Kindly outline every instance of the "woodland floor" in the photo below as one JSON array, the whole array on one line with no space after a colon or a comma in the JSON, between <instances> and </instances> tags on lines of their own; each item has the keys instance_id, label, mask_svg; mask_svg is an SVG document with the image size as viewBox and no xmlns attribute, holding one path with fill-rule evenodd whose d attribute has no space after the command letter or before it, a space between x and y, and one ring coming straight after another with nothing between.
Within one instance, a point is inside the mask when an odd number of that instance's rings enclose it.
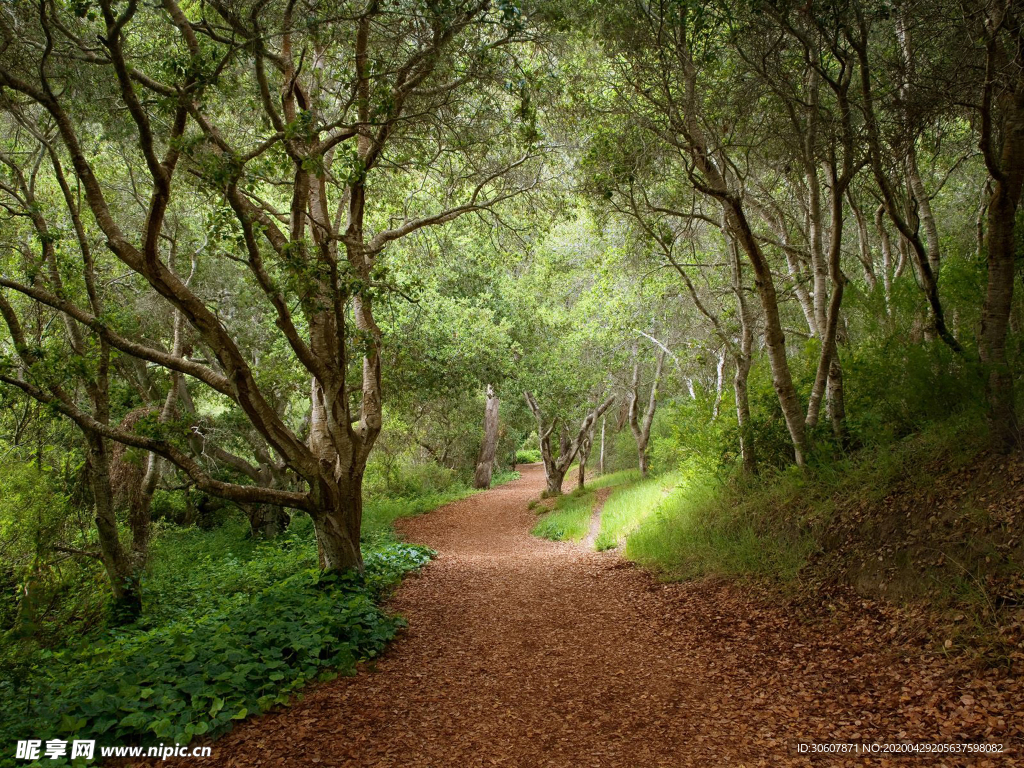
<instances>
[{"instance_id":1,"label":"woodland floor","mask_svg":"<svg viewBox=\"0 0 1024 768\"><path fill-rule=\"evenodd\" d=\"M160 765L448 767L493 766L525 767L903 765L907 760L799 757L796 742L852 741L1003 742L1012 754L996 758L909 758L912 766L1023 766L1024 709L1019 681L998 669L980 671L934 653L934 647L904 643L886 611L855 605L840 618L811 621L739 584L708 582L664 585L611 552L595 553L575 544L546 542L528 534L536 516L526 506L543 488L543 469L531 465L519 480L400 524L403 536L439 550L438 559L402 585L391 605L409 619L409 626L383 657L354 676L318 685L293 706L247 721L213 745L213 759L172 760Z\"/></svg>"}]
</instances>

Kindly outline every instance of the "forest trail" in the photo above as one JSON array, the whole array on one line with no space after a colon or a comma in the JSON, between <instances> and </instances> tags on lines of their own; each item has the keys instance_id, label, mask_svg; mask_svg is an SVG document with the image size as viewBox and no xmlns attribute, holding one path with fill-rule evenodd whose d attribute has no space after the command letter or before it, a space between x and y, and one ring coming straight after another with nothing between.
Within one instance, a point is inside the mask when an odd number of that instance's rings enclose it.
<instances>
[{"instance_id":1,"label":"forest trail","mask_svg":"<svg viewBox=\"0 0 1024 768\"><path fill-rule=\"evenodd\" d=\"M1006 705L997 683L957 674L910 657L894 657L888 642L867 628L847 627L826 633L800 623L790 612L765 606L727 584L661 585L614 554L589 552L579 546L536 539L528 533L536 517L526 506L543 489L543 468L529 465L519 480L401 523L402 535L437 549L440 556L419 575L406 580L391 603L411 624L383 657L354 676L319 685L295 705L246 722L213 745L213 760L171 760L160 765L443 767L499 766L634 767L831 765L831 761L796 756L796 741L896 740L954 741L960 732L983 741L986 708ZM896 765L897 761L843 759L835 765ZM1014 758L972 759L971 766L1010 765ZM918 758L914 766L959 765L955 760ZM1001 727L1006 737L1020 730L1019 714Z\"/></svg>"}]
</instances>

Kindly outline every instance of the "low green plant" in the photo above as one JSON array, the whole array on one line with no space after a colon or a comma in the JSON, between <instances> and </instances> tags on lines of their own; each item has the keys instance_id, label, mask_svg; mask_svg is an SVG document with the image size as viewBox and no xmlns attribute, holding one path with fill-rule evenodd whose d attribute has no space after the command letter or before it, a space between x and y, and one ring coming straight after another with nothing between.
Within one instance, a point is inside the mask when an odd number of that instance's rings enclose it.
<instances>
[{"instance_id":1,"label":"low green plant","mask_svg":"<svg viewBox=\"0 0 1024 768\"><path fill-rule=\"evenodd\" d=\"M182 528L165 519L155 523L151 563L143 581L144 613L137 623L114 630L100 629L45 638L0 636L0 699L7 704L0 715L0 744L27 738L93 738L105 745L178 741L220 733L237 720L282 702L314 677L351 673L358 661L376 656L404 622L379 608L379 598L398 583L404 573L425 563L432 553L428 549L399 542L392 527L396 519L422 513L475 492L460 482L446 482L440 490L398 498L378 496L366 500L361 538L366 567L363 576L320 576L311 519L297 514L287 532L269 542L248 537L248 523L238 514L214 529ZM495 473L494 485L518 478L518 473ZM69 598L67 610L81 610L81 602ZM88 594L106 594L93 583Z\"/></svg>"},{"instance_id":2,"label":"low green plant","mask_svg":"<svg viewBox=\"0 0 1024 768\"><path fill-rule=\"evenodd\" d=\"M670 579L686 579L711 575L728 576L752 576L785 580L794 577L816 544L809 529L789 521L784 524L773 524L768 521L774 506L766 504L765 494L752 494L745 498L724 489L717 480L707 479L703 482L695 480L678 487L664 499L655 513L647 517L626 541L625 553L628 558Z\"/></svg>"},{"instance_id":3,"label":"low green plant","mask_svg":"<svg viewBox=\"0 0 1024 768\"><path fill-rule=\"evenodd\" d=\"M351 674L359 661L376 656L404 623L401 618L386 614L374 600L399 581L403 573L426 564L432 554L424 547L393 542L366 556L366 574L324 575L310 567L201 615L185 615L148 630L114 632L72 649L40 653L36 663L0 680L0 698L7 702L0 725L0 742L10 744L24 737L94 739L105 745L128 744L144 745L164 741L187 743L196 736L217 734L230 728L233 722L287 701L291 694L309 681L325 674Z\"/></svg>"},{"instance_id":4,"label":"low green plant","mask_svg":"<svg viewBox=\"0 0 1024 768\"><path fill-rule=\"evenodd\" d=\"M595 490L603 488L623 485L638 481L640 477L639 469L624 469L616 472L600 475L593 479L588 479L586 487L590 490Z\"/></svg>"},{"instance_id":5,"label":"low green plant","mask_svg":"<svg viewBox=\"0 0 1024 768\"><path fill-rule=\"evenodd\" d=\"M515 461L516 465L523 464L530 464L540 462L542 457L539 449L518 449L515 454Z\"/></svg>"}]
</instances>

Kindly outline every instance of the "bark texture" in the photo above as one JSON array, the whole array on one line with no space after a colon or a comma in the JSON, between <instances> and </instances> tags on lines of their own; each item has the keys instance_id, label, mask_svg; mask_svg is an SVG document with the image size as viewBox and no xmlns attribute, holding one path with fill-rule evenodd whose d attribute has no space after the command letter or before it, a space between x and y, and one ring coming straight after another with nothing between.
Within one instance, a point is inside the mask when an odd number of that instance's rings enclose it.
<instances>
[{"instance_id":1,"label":"bark texture","mask_svg":"<svg viewBox=\"0 0 1024 768\"><path fill-rule=\"evenodd\" d=\"M1007 10L997 2L988 7L986 46L989 78L984 91L981 110L982 124L981 148L991 180L991 194L988 203L985 239L987 266L986 290L983 304L979 351L984 373L991 443L996 450L1007 451L1019 448L1022 442L1015 405L1014 378L1006 353L1006 338L1011 313L1014 287L1017 244L1016 219L1024 185L1024 78L1019 75L1024 34L1016 23L1007 24ZM1002 39L1005 29L1009 30L1015 56L1008 86L997 96L995 92L994 73L1007 56Z\"/></svg>"},{"instance_id":2,"label":"bark texture","mask_svg":"<svg viewBox=\"0 0 1024 768\"><path fill-rule=\"evenodd\" d=\"M474 487L478 489L485 489L490 487L497 446L499 421L499 399L495 393L492 385L488 385L486 392L486 402L483 426L483 438L477 459L474 480Z\"/></svg>"}]
</instances>

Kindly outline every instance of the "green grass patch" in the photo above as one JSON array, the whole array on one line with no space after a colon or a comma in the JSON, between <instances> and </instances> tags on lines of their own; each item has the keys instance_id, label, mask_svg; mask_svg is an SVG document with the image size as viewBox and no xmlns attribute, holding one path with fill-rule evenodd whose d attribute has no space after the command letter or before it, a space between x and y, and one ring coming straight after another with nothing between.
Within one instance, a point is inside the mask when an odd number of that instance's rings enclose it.
<instances>
[{"instance_id":1,"label":"green grass patch","mask_svg":"<svg viewBox=\"0 0 1024 768\"><path fill-rule=\"evenodd\" d=\"M615 490L607 499L601 512L601 527L595 542L595 549L602 550L617 547L626 540L626 537L658 509L666 494L679 483L680 477L676 472L661 476L633 482ZM622 475L628 473L616 473ZM639 477L638 471L635 476Z\"/></svg>"},{"instance_id":2,"label":"green grass patch","mask_svg":"<svg viewBox=\"0 0 1024 768\"><path fill-rule=\"evenodd\" d=\"M686 579L707 576L751 576L787 580L793 578L806 561L806 557L815 547L814 536L791 525L775 526L765 524L765 516L758 507L759 501L738 499L713 481L695 482L678 487L665 498L656 512L648 517L627 539L625 549L627 557L667 578Z\"/></svg>"},{"instance_id":3,"label":"green grass patch","mask_svg":"<svg viewBox=\"0 0 1024 768\"><path fill-rule=\"evenodd\" d=\"M964 464L977 454L977 444L963 436L976 433L969 413L936 425L906 439L864 450L848 457L812 463L804 472L794 466L780 471L766 471L760 478L724 480L707 475L690 476L626 539L625 556L669 579L683 579L711 576L759 577L784 582L794 579L813 551L830 548L823 538L840 505L844 508L880 503L898 483L914 483L925 489L934 486L931 464L938 462L948 471ZM870 530L861 533L870 538Z\"/></svg>"},{"instance_id":4,"label":"green grass patch","mask_svg":"<svg viewBox=\"0 0 1024 768\"><path fill-rule=\"evenodd\" d=\"M584 538L588 532L595 499L594 494L589 492L575 493L558 498L551 511L546 513L533 528L532 535L552 540L567 540L578 541Z\"/></svg>"},{"instance_id":5,"label":"green grass patch","mask_svg":"<svg viewBox=\"0 0 1024 768\"><path fill-rule=\"evenodd\" d=\"M546 512L532 530L532 535L552 540L564 540L579 541L586 537L590 528L590 523L596 501L595 490L629 484L639 479L639 470L625 470L600 476L592 480L588 480L584 488L577 487L570 493L557 498L550 511ZM538 503L533 500L527 508L536 509Z\"/></svg>"},{"instance_id":6,"label":"green grass patch","mask_svg":"<svg viewBox=\"0 0 1024 768\"><path fill-rule=\"evenodd\" d=\"M592 480L588 480L586 486L588 490L595 490L603 488L622 485L638 481L640 477L639 469L628 469L598 476Z\"/></svg>"}]
</instances>

